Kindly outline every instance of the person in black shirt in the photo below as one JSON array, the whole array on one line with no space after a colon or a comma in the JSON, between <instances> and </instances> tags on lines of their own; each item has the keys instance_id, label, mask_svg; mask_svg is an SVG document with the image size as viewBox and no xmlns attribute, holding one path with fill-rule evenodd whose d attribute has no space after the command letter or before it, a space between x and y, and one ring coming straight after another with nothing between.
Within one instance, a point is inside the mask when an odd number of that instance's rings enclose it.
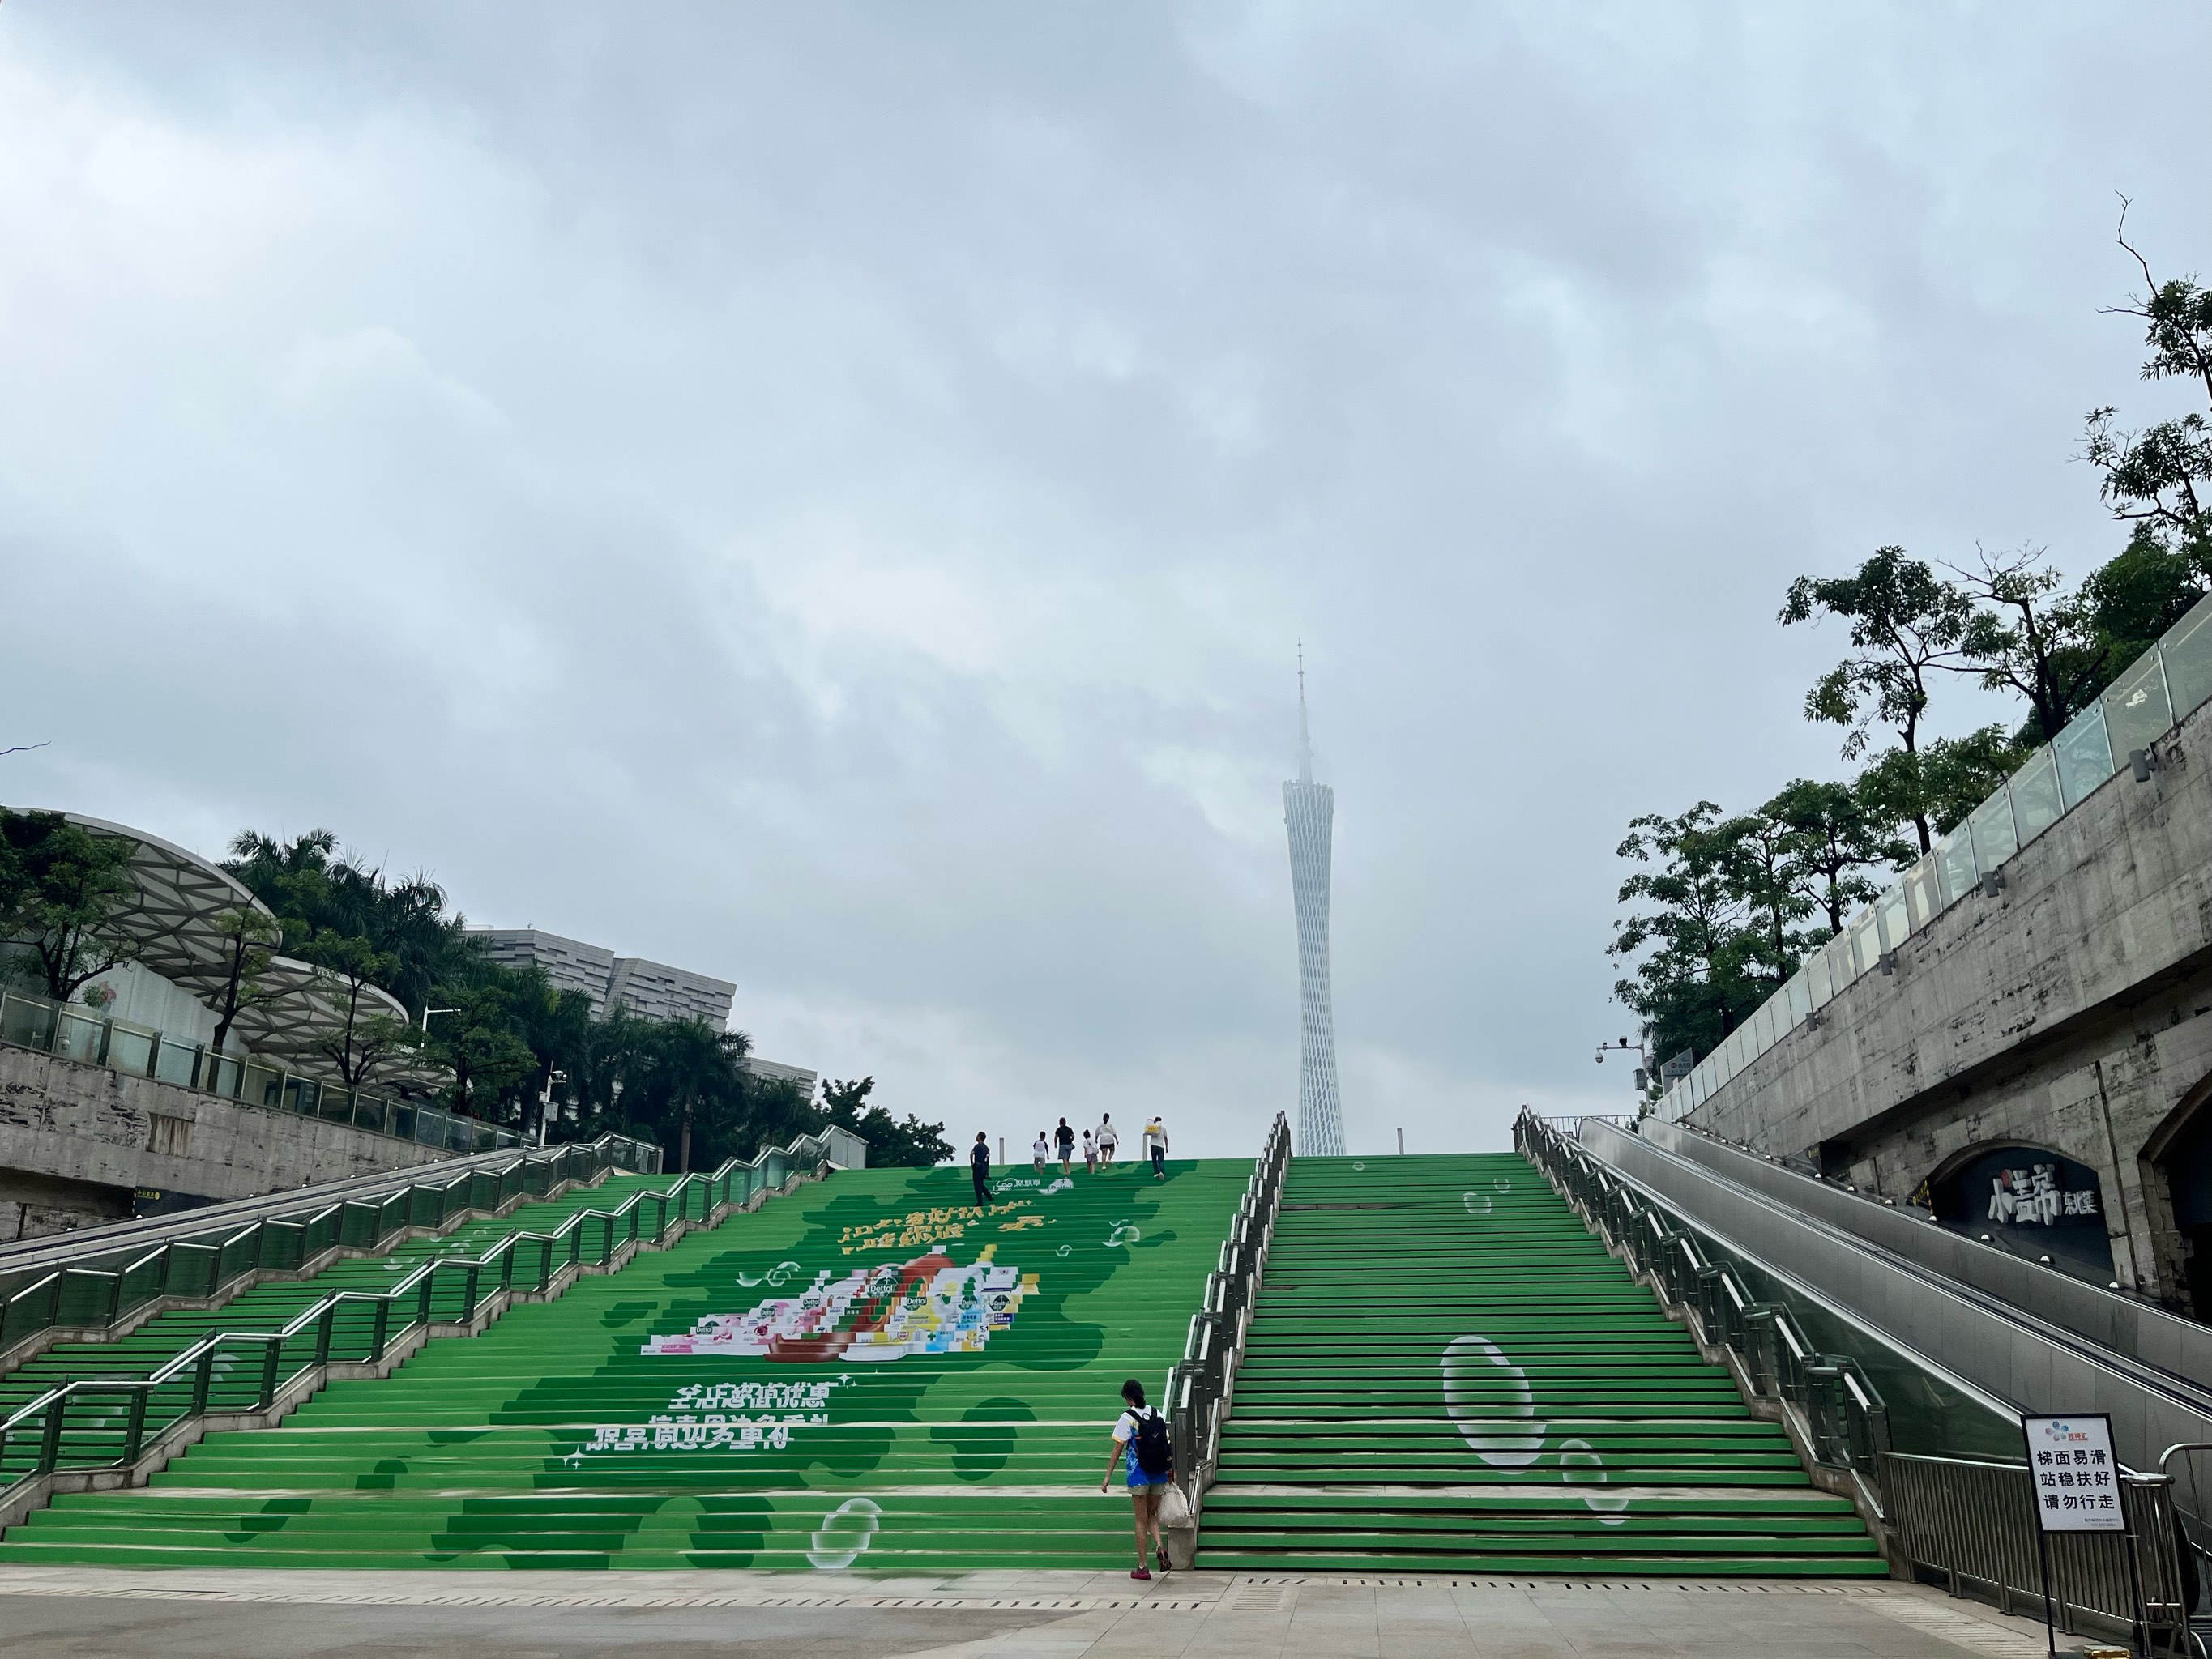
<instances>
[{"instance_id":1,"label":"person in black shirt","mask_svg":"<svg viewBox=\"0 0 2212 1659\"><path fill-rule=\"evenodd\" d=\"M990 1153L986 1133L979 1131L970 1153L971 1173L973 1177L976 1206L981 1207L988 1206L992 1195L988 1182L991 1162Z\"/></svg>"},{"instance_id":2,"label":"person in black shirt","mask_svg":"<svg viewBox=\"0 0 2212 1659\"><path fill-rule=\"evenodd\" d=\"M1075 1133L1065 1117L1060 1117L1054 1135L1064 1176L1069 1174L1076 1138Z\"/></svg>"}]
</instances>

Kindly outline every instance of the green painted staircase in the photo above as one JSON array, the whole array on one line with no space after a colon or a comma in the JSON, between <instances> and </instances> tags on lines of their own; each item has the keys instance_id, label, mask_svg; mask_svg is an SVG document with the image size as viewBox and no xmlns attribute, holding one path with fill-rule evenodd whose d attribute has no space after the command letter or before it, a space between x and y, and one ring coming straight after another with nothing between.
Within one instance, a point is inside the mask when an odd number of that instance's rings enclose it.
<instances>
[{"instance_id":1,"label":"green painted staircase","mask_svg":"<svg viewBox=\"0 0 2212 1659\"><path fill-rule=\"evenodd\" d=\"M1753 1417L1725 1371L1702 1360L1693 1343L1517 1154L1293 1159L1201 1525L1196 1565L1214 1570L1881 1577L1887 1570L1875 1542L1848 1502L1814 1489L1781 1426Z\"/></svg>"},{"instance_id":2,"label":"green painted staircase","mask_svg":"<svg viewBox=\"0 0 2212 1659\"><path fill-rule=\"evenodd\" d=\"M62 1497L0 1539L0 1561L213 1567L774 1568L940 1571L984 1566L1116 1567L1131 1561L1130 1506L1118 1476L1109 1496L1097 1490L1124 1377L1156 1386L1176 1359L1251 1169L1249 1161L1175 1162L1158 1182L1147 1167L1003 1178L988 1212L974 1209L964 1169L846 1170L538 1305L515 1308L477 1338L429 1344L387 1378L331 1383L276 1429L211 1435L142 1488Z\"/></svg>"},{"instance_id":3,"label":"green painted staircase","mask_svg":"<svg viewBox=\"0 0 2212 1659\"><path fill-rule=\"evenodd\" d=\"M550 1233L579 1212L613 1210L637 1193L665 1189L675 1177L636 1176L617 1170L599 1186L574 1186L556 1198L526 1200L501 1217L478 1217L443 1235L402 1241L388 1255L338 1260L308 1279L255 1285L213 1308L166 1310L115 1340L62 1342L0 1376L0 1420L62 1383L85 1378L144 1377L205 1337L225 1332L275 1332L301 1311L341 1291L385 1292L425 1261L476 1259L506 1237L525 1232ZM62 1441L64 1468L111 1462L123 1453L126 1431L124 1408L119 1400L106 1413L78 1411L66 1418ZM214 1360L207 1404L215 1412L252 1410L264 1384L263 1365L252 1353L225 1351ZM36 1431L14 1435L0 1450L0 1487L33 1468L39 1449ZM459 1320L465 1296L464 1274L438 1276L432 1287L432 1320ZM285 1342L279 1369L286 1377L313 1359L317 1337L310 1329ZM359 1338L374 1317L367 1304L347 1304L342 1334ZM170 1386L172 1395L188 1395L192 1383L188 1376Z\"/></svg>"}]
</instances>

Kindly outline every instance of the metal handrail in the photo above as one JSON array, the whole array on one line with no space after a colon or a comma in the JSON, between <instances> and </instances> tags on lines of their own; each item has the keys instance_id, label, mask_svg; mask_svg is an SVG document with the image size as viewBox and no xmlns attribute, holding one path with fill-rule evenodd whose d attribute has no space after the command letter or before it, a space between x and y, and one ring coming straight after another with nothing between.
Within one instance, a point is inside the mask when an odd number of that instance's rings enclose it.
<instances>
[{"instance_id":1,"label":"metal handrail","mask_svg":"<svg viewBox=\"0 0 2212 1659\"><path fill-rule=\"evenodd\" d=\"M1283 1178L1291 1153L1286 1116L1278 1113L1218 1255L1217 1269L1208 1276L1200 1310L1190 1320L1183 1358L1170 1367L1163 1399L1170 1415L1176 1479L1195 1516L1218 1465L1220 1436L1279 1208Z\"/></svg>"},{"instance_id":2,"label":"metal handrail","mask_svg":"<svg viewBox=\"0 0 2212 1659\"><path fill-rule=\"evenodd\" d=\"M663 1238L672 1218L691 1222L694 1194L701 1195L696 1220L704 1224L729 1203L741 1177L746 1200L757 1191L778 1191L801 1169L821 1170L830 1163L827 1139L805 1136L787 1148L765 1149L750 1162L731 1158L712 1174L690 1173L662 1192L638 1192L614 1208L579 1210L550 1234L524 1231L509 1234L474 1260L447 1258L422 1263L386 1291L341 1291L325 1296L276 1331L224 1331L203 1338L144 1376L77 1378L45 1392L0 1422L0 1462L4 1462L10 1443L35 1419L40 1439L33 1468L0 1490L0 1507L23 1485L64 1468L63 1434L71 1401L122 1395L129 1401L122 1453L69 1465L76 1469L129 1468L143 1451L147 1410L153 1391L192 1370L192 1390L189 1407L161 1425L161 1433L207 1413L216 1355L224 1348L260 1348L261 1376L252 1411L268 1411L281 1391L306 1372L330 1364L338 1310L349 1303L374 1310L368 1351L360 1363L380 1363L392 1339L431 1323L440 1274L462 1276L460 1325L471 1322L483 1301L486 1269L498 1268L498 1291L514 1291L517 1248L528 1242L541 1246L535 1289L546 1289L559 1271L583 1265L585 1230L592 1222L601 1224L600 1248L592 1266L605 1266L622 1243ZM313 1358L280 1381L283 1344L312 1328L317 1332ZM392 1310L411 1298L415 1314L393 1328ZM639 1219L649 1201L656 1207L650 1235L644 1235ZM112 1426L102 1418L86 1425L95 1429ZM565 1240L566 1260L555 1264Z\"/></svg>"},{"instance_id":3,"label":"metal handrail","mask_svg":"<svg viewBox=\"0 0 2212 1659\"><path fill-rule=\"evenodd\" d=\"M397 1231L411 1226L443 1224L462 1212L495 1210L513 1198L542 1194L563 1182L636 1162L638 1144L617 1136L517 1156L493 1167L475 1166L436 1181L394 1179L386 1190L371 1189L298 1214L283 1213L283 1199L269 1200L274 1212L254 1217L227 1233L200 1232L167 1239L117 1268L63 1263L0 1298L0 1364L22 1344L54 1328L104 1331L161 1297L213 1297L230 1282L257 1269L289 1271L340 1245L374 1250ZM96 1261L107 1256L96 1233L87 1233L75 1248Z\"/></svg>"},{"instance_id":4,"label":"metal handrail","mask_svg":"<svg viewBox=\"0 0 2212 1659\"><path fill-rule=\"evenodd\" d=\"M1752 1393L1780 1407L1802 1409L1808 1444L1817 1464L1850 1475L1878 1516L1887 1512L1878 1483L1878 1463L1890 1445L1887 1406L1854 1357L1816 1352L1790 1310L1778 1303L1753 1301L1735 1263L1710 1258L1695 1240L1676 1231L1667 1216L1543 1119L1525 1112L1515 1125L1516 1145L1631 1269L1647 1275L1668 1307L1694 1314L1708 1343L1735 1354Z\"/></svg>"}]
</instances>

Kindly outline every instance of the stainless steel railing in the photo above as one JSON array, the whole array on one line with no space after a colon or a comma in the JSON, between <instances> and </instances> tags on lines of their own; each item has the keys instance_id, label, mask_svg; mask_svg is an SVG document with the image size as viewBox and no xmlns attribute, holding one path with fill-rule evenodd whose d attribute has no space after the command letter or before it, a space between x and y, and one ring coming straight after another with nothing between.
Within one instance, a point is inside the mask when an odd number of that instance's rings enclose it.
<instances>
[{"instance_id":1,"label":"stainless steel railing","mask_svg":"<svg viewBox=\"0 0 2212 1659\"><path fill-rule=\"evenodd\" d=\"M1755 1300L1736 1264L1674 1226L1671 1218L1544 1121L1527 1115L1516 1124L1516 1145L1634 1272L1647 1275L1669 1307L1693 1313L1708 1344L1735 1353L1753 1396L1796 1411L1815 1462L1850 1476L1877 1517L1887 1511L1879 1484L1879 1459L1891 1445L1887 1406L1855 1356L1817 1352L1791 1310L1779 1302Z\"/></svg>"},{"instance_id":2,"label":"stainless steel railing","mask_svg":"<svg viewBox=\"0 0 2212 1659\"><path fill-rule=\"evenodd\" d=\"M1184 1358L1170 1368L1164 1397L1174 1443L1176 1479L1195 1516L1218 1466L1220 1437L1280 1206L1283 1181L1291 1154L1288 1120L1278 1113L1249 1180L1215 1271L1208 1276L1201 1309L1190 1321Z\"/></svg>"},{"instance_id":3,"label":"stainless steel railing","mask_svg":"<svg viewBox=\"0 0 2212 1659\"><path fill-rule=\"evenodd\" d=\"M519 1196L534 1196L611 1168L636 1170L648 1159L657 1169L658 1148L612 1136L526 1154L477 1160L458 1172L432 1165L432 1179L398 1170L371 1182L352 1181L327 1194L312 1190L220 1206L204 1218L189 1212L151 1224L137 1224L25 1242L0 1259L0 1365L56 1328L105 1334L165 1297L204 1301L256 1271L296 1271L337 1246L373 1250L410 1227L436 1229L463 1212L495 1211Z\"/></svg>"},{"instance_id":4,"label":"stainless steel railing","mask_svg":"<svg viewBox=\"0 0 2212 1659\"><path fill-rule=\"evenodd\" d=\"M2046 1570L2053 1622L2067 1633L2124 1637L2145 1653L2194 1655L2188 1618L2196 1591L2193 1566L2183 1558L2170 1479L2125 1472L2120 1483L2127 1532L2039 1534L2032 1474L2025 1465L1887 1453L1881 1459L1883 1485L1894 1498L1893 1534L1897 1551L1916 1566L1941 1577L1954 1594L1975 1594L2010 1613L2042 1620Z\"/></svg>"},{"instance_id":5,"label":"stainless steel railing","mask_svg":"<svg viewBox=\"0 0 2212 1659\"><path fill-rule=\"evenodd\" d=\"M605 1265L627 1245L660 1242L672 1224L710 1224L720 1212L785 1188L796 1175L824 1173L833 1164L824 1139L807 1136L787 1148L765 1149L750 1164L732 1159L711 1175L685 1175L665 1191L638 1192L612 1209L580 1211L550 1234L517 1231L473 1260L451 1258L423 1263L384 1292L341 1291L321 1298L276 1331L225 1330L200 1340L144 1376L78 1378L42 1394L0 1422L0 1511L25 1483L63 1472L128 1468L137 1463L149 1439L173 1432L210 1413L215 1381L244 1374L251 1391L221 1402L225 1412L266 1412L300 1377L334 1363L378 1364L395 1340L434 1322L466 1327L495 1292L549 1289L567 1269ZM441 1291L451 1286L454 1304L441 1304Z\"/></svg>"}]
</instances>

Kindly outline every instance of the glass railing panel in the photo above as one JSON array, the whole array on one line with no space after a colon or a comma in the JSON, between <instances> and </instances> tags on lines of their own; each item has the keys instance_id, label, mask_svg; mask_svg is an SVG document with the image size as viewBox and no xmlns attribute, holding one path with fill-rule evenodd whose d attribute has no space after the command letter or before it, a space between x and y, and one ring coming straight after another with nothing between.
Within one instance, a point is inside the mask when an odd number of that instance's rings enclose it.
<instances>
[{"instance_id":1,"label":"glass railing panel","mask_svg":"<svg viewBox=\"0 0 2212 1659\"><path fill-rule=\"evenodd\" d=\"M1978 864L1983 871L1993 870L2016 854L2019 842L2008 791L2002 787L1972 814L1968 822L1973 836Z\"/></svg>"},{"instance_id":2,"label":"glass railing panel","mask_svg":"<svg viewBox=\"0 0 2212 1659\"><path fill-rule=\"evenodd\" d=\"M1822 1007L1834 996L1834 987L1828 953L1826 946L1816 949L1807 959L1802 975L1808 987L1812 1008Z\"/></svg>"},{"instance_id":3,"label":"glass railing panel","mask_svg":"<svg viewBox=\"0 0 2212 1659\"><path fill-rule=\"evenodd\" d=\"M1792 1029L1802 1023L1811 1011L1812 1006L1809 983L1806 974L1802 970L1791 977L1784 989L1787 1000L1788 1024Z\"/></svg>"},{"instance_id":4,"label":"glass railing panel","mask_svg":"<svg viewBox=\"0 0 2212 1659\"><path fill-rule=\"evenodd\" d=\"M1857 979L1858 972L1850 922L1826 948L1836 994L1839 994Z\"/></svg>"},{"instance_id":5,"label":"glass railing panel","mask_svg":"<svg viewBox=\"0 0 2212 1659\"><path fill-rule=\"evenodd\" d=\"M184 1043L164 1041L159 1047L154 1069L154 1075L162 1082L189 1088L198 1083L201 1050Z\"/></svg>"},{"instance_id":6,"label":"glass railing panel","mask_svg":"<svg viewBox=\"0 0 2212 1659\"><path fill-rule=\"evenodd\" d=\"M2212 697L2212 595L2207 595L2169 631L2161 642L2169 691L2177 719L2188 714Z\"/></svg>"},{"instance_id":7,"label":"glass railing panel","mask_svg":"<svg viewBox=\"0 0 2212 1659\"><path fill-rule=\"evenodd\" d=\"M1753 1057L1762 1054L1771 1047L1778 1036L1773 1000L1771 997L1755 1011L1751 1024Z\"/></svg>"},{"instance_id":8,"label":"glass railing panel","mask_svg":"<svg viewBox=\"0 0 2212 1659\"><path fill-rule=\"evenodd\" d=\"M1905 884L1901 883L1883 892L1876 901L1875 908L1879 919L1879 937L1885 950L1898 950L1909 936L1911 928Z\"/></svg>"},{"instance_id":9,"label":"glass railing panel","mask_svg":"<svg viewBox=\"0 0 2212 1659\"><path fill-rule=\"evenodd\" d=\"M2104 707L2100 702L2081 712L2062 732L2052 745L2056 757L2064 805L2070 811L2113 774L2112 752L2106 735Z\"/></svg>"},{"instance_id":10,"label":"glass railing panel","mask_svg":"<svg viewBox=\"0 0 2212 1659\"><path fill-rule=\"evenodd\" d=\"M106 1051L106 1063L112 1068L136 1076L147 1076L151 1073L156 1035L137 1028L118 1024L111 1026Z\"/></svg>"},{"instance_id":11,"label":"glass railing panel","mask_svg":"<svg viewBox=\"0 0 2212 1659\"><path fill-rule=\"evenodd\" d=\"M234 1097L240 1091L243 1073L242 1063L234 1057L217 1054L209 1057L204 1085L211 1093Z\"/></svg>"},{"instance_id":12,"label":"glass railing panel","mask_svg":"<svg viewBox=\"0 0 2212 1659\"><path fill-rule=\"evenodd\" d=\"M250 1103L269 1107L281 1107L284 1077L281 1072L256 1062L248 1062L245 1065L240 1097Z\"/></svg>"},{"instance_id":13,"label":"glass railing panel","mask_svg":"<svg viewBox=\"0 0 2212 1659\"><path fill-rule=\"evenodd\" d=\"M1848 930L1854 962L1855 975L1863 975L1874 970L1877 964L1881 948L1880 939L1878 915L1875 908L1869 908L1853 920Z\"/></svg>"},{"instance_id":14,"label":"glass railing panel","mask_svg":"<svg viewBox=\"0 0 2212 1659\"><path fill-rule=\"evenodd\" d=\"M2008 784L2019 842L2025 847L2063 815L2064 803L2059 789L2056 758L2051 748L2042 747L2014 776Z\"/></svg>"},{"instance_id":15,"label":"glass railing panel","mask_svg":"<svg viewBox=\"0 0 2212 1659\"><path fill-rule=\"evenodd\" d=\"M48 1050L52 1047L58 1011L51 1005L21 997L0 996L0 1040L27 1048Z\"/></svg>"},{"instance_id":16,"label":"glass railing panel","mask_svg":"<svg viewBox=\"0 0 2212 1659\"><path fill-rule=\"evenodd\" d=\"M320 1091L312 1079L296 1077L287 1077L283 1093L283 1103L285 1109L301 1115L315 1115Z\"/></svg>"},{"instance_id":17,"label":"glass railing panel","mask_svg":"<svg viewBox=\"0 0 2212 1659\"><path fill-rule=\"evenodd\" d=\"M94 1064L100 1062L104 1022L64 1011L58 1020L52 1052L67 1058Z\"/></svg>"},{"instance_id":18,"label":"glass railing panel","mask_svg":"<svg viewBox=\"0 0 2212 1659\"><path fill-rule=\"evenodd\" d=\"M2174 723L2160 653L2154 650L2148 652L2114 682L2100 700L2105 708L2108 737L2116 768L2132 750L2148 748Z\"/></svg>"},{"instance_id":19,"label":"glass railing panel","mask_svg":"<svg viewBox=\"0 0 2212 1659\"><path fill-rule=\"evenodd\" d=\"M1911 930L1916 933L1925 927L1944 907L1936 868L1939 854L1931 851L1906 872L1903 884Z\"/></svg>"},{"instance_id":20,"label":"glass railing panel","mask_svg":"<svg viewBox=\"0 0 2212 1659\"><path fill-rule=\"evenodd\" d=\"M1944 906L1954 904L1976 886L1979 876L1970 830L1963 823L1939 840L1934 853Z\"/></svg>"}]
</instances>

